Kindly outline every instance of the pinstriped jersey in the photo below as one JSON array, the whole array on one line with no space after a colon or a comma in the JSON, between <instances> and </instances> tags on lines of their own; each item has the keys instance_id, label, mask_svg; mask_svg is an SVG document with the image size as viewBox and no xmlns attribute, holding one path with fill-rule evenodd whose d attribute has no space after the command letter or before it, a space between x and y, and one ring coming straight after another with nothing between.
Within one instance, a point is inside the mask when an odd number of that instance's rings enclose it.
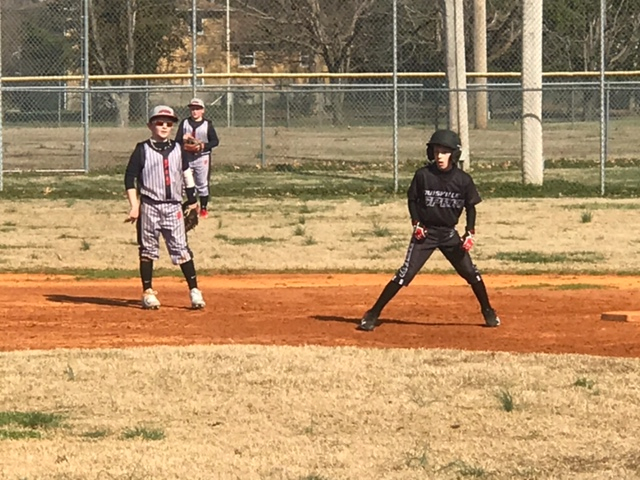
<instances>
[{"instance_id":1,"label":"pinstriped jersey","mask_svg":"<svg viewBox=\"0 0 640 480\"><path fill-rule=\"evenodd\" d=\"M134 188L134 180L137 179L137 187L141 196L159 202L181 203L184 184L183 171L189 168L188 162L183 158L180 145L172 141L157 143L148 140L137 144L128 164L125 176L125 188Z\"/></svg>"},{"instance_id":2,"label":"pinstriped jersey","mask_svg":"<svg viewBox=\"0 0 640 480\"><path fill-rule=\"evenodd\" d=\"M182 143L183 136L188 134L200 141L204 143L204 149L198 153L191 153L187 152L190 161L201 156L209 155L212 149L219 145L219 139L216 131L211 121L205 118L199 122L195 122L192 118L186 118L181 122L176 135L176 141Z\"/></svg>"},{"instance_id":3,"label":"pinstriped jersey","mask_svg":"<svg viewBox=\"0 0 640 480\"><path fill-rule=\"evenodd\" d=\"M182 126L183 130L183 134L189 134L198 140L207 143L209 140L208 136L209 122L208 120L204 120L198 125L194 127L190 121L189 123L189 119L184 119Z\"/></svg>"}]
</instances>

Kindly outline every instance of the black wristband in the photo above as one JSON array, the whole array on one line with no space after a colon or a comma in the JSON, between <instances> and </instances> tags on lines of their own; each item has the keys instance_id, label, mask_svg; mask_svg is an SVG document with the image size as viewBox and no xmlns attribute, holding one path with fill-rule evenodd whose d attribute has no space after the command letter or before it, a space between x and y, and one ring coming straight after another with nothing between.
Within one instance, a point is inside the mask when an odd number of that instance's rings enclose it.
<instances>
[{"instance_id":1,"label":"black wristband","mask_svg":"<svg viewBox=\"0 0 640 480\"><path fill-rule=\"evenodd\" d=\"M185 188L186 192L188 204L192 205L196 203L197 201L195 194L195 187L190 187L192 188Z\"/></svg>"}]
</instances>

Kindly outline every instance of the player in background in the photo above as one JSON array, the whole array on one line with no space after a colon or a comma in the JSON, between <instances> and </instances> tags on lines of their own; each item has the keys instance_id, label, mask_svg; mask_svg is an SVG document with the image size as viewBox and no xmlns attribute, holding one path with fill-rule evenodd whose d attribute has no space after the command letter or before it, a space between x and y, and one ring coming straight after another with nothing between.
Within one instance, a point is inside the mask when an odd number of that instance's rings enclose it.
<instances>
[{"instance_id":1,"label":"player in background","mask_svg":"<svg viewBox=\"0 0 640 480\"><path fill-rule=\"evenodd\" d=\"M147 124L152 134L149 139L136 145L128 163L124 178L125 187L130 207L127 221L136 224L137 238L139 249L139 266L143 292L142 305L143 309L158 309L161 305L152 286L153 262L159 258L159 236L163 236L173 264L180 266L189 287L191 306L195 309L205 308L205 304L202 294L198 287L195 267L192 253L187 242L182 207L182 195L185 190L190 208L198 208L192 171L179 145L170 139L173 126L178 120L172 108L164 105L154 107Z\"/></svg>"},{"instance_id":2,"label":"player in background","mask_svg":"<svg viewBox=\"0 0 640 480\"><path fill-rule=\"evenodd\" d=\"M212 121L204 117L205 109L204 102L198 98L193 98L189 103L190 117L183 120L180 124L175 138L176 142L183 144L187 138L191 137L201 142L202 147L200 151L196 153L184 152L194 173L195 184L197 193L200 200L200 218L208 218L208 205L210 193L209 185L212 155L212 149L219 145L219 140Z\"/></svg>"},{"instance_id":3,"label":"player in background","mask_svg":"<svg viewBox=\"0 0 640 480\"><path fill-rule=\"evenodd\" d=\"M403 264L383 290L375 304L364 315L357 329L370 332L377 326L379 317L383 309L402 287L408 285L430 257L435 249L439 249L461 277L470 285L479 303L486 326L495 327L500 326L500 320L490 303L485 285L481 275L472 261L469 252L475 242L476 205L482 201L470 175L458 168L457 164L461 154L461 144L459 136L451 130L438 130L431 137L427 145L428 164L416 171L408 191L408 207L413 227L412 237ZM461 238L455 228L464 208L466 212L466 225L464 234Z\"/></svg>"}]
</instances>

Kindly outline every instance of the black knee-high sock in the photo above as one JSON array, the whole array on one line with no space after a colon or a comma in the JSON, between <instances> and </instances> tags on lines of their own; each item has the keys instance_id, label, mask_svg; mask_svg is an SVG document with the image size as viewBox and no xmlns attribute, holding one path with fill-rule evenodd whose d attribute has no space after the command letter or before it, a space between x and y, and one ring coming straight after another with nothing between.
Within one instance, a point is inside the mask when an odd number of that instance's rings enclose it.
<instances>
[{"instance_id":1,"label":"black knee-high sock","mask_svg":"<svg viewBox=\"0 0 640 480\"><path fill-rule=\"evenodd\" d=\"M149 259L141 259L140 262L139 267L142 284L143 291L152 288L153 266L153 261Z\"/></svg>"},{"instance_id":2,"label":"black knee-high sock","mask_svg":"<svg viewBox=\"0 0 640 480\"><path fill-rule=\"evenodd\" d=\"M198 287L197 280L196 272L194 263L192 259L180 265L182 271L186 281L190 290Z\"/></svg>"},{"instance_id":3,"label":"black knee-high sock","mask_svg":"<svg viewBox=\"0 0 640 480\"><path fill-rule=\"evenodd\" d=\"M209 195L205 195L207 196L201 196L200 199L200 205L201 209L207 209L208 202L209 198Z\"/></svg>"},{"instance_id":4,"label":"black knee-high sock","mask_svg":"<svg viewBox=\"0 0 640 480\"><path fill-rule=\"evenodd\" d=\"M398 292L402 286L392 281L390 281L385 287L374 305L371 310L374 314L379 315L387 304Z\"/></svg>"},{"instance_id":5,"label":"black knee-high sock","mask_svg":"<svg viewBox=\"0 0 640 480\"><path fill-rule=\"evenodd\" d=\"M475 295L479 302L482 309L486 310L491 308L485 284L482 279L481 281L473 284L471 284L472 289Z\"/></svg>"}]
</instances>

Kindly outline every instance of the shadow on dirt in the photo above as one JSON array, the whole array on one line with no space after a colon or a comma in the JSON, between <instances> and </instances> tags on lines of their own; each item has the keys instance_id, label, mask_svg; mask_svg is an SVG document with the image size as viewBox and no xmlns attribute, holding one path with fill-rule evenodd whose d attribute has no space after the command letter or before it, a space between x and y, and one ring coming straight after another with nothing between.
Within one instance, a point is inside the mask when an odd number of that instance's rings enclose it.
<instances>
[{"instance_id":1,"label":"shadow on dirt","mask_svg":"<svg viewBox=\"0 0 640 480\"><path fill-rule=\"evenodd\" d=\"M458 322L416 322L403 320L379 318L378 326L385 324L412 325L419 325L427 327L432 326L454 326L477 327L485 327L485 324L462 323ZM311 318L321 321L351 323L357 326L360 322L360 318L335 316L314 315Z\"/></svg>"},{"instance_id":2,"label":"shadow on dirt","mask_svg":"<svg viewBox=\"0 0 640 480\"><path fill-rule=\"evenodd\" d=\"M98 297L74 296L53 294L51 295L46 295L47 300L53 302L61 303L84 304L88 304L112 306L135 308L140 309L140 301L131 299L121 299Z\"/></svg>"}]
</instances>

